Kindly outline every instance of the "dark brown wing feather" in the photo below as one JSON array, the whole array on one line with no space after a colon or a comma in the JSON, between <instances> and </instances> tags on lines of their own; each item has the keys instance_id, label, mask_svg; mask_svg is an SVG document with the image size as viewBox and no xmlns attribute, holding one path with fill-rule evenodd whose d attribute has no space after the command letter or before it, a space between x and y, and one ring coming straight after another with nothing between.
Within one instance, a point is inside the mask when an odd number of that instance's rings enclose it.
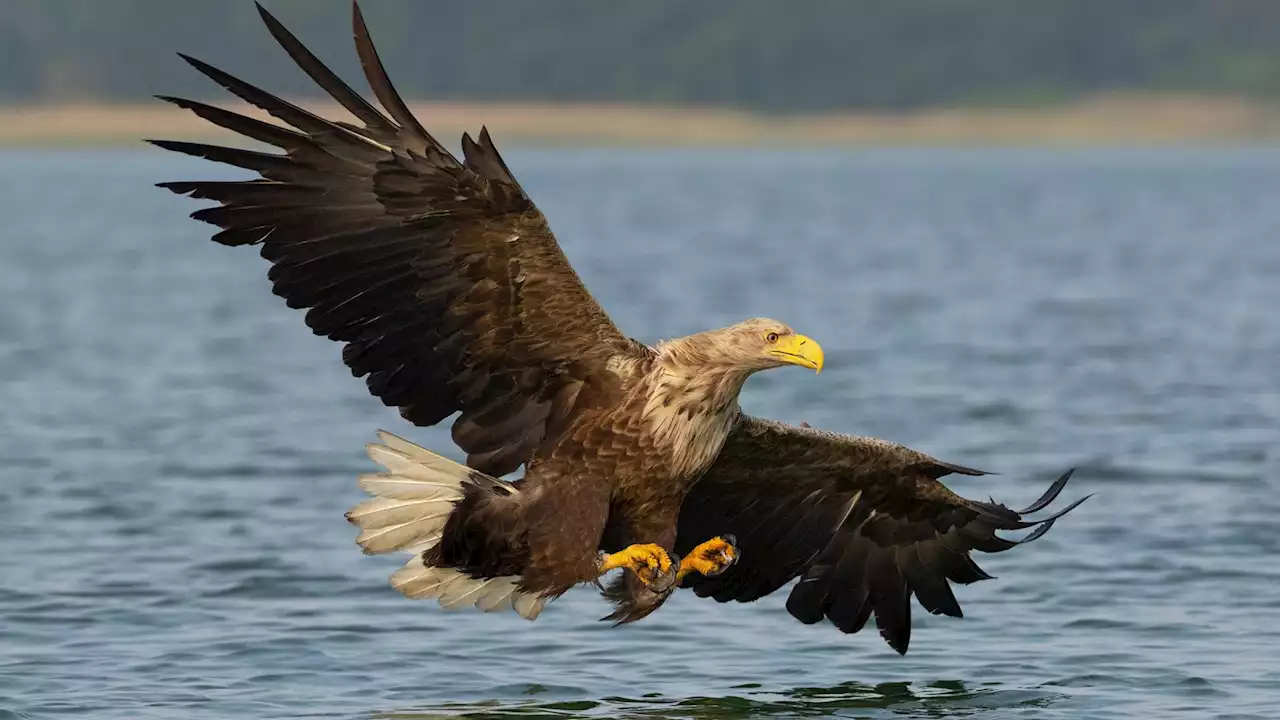
<instances>
[{"instance_id":1,"label":"dark brown wing feather","mask_svg":"<svg viewBox=\"0 0 1280 720\"><path fill-rule=\"evenodd\" d=\"M261 254L273 263L268 278L291 307L308 309L306 321L315 332L345 343L343 358L356 376L366 376L370 391L417 425L432 425L460 411L452 433L473 467L496 476L515 470L571 410L579 388L615 354L637 352L637 346L620 333L585 288L562 253L546 221L515 180L484 129L476 142L464 136L465 161L460 163L414 119L388 79L357 8L354 17L357 50L368 81L390 118L334 75L270 14L258 7L269 30L304 72L357 118L361 125L329 121L193 58L185 58L193 67L247 102L262 109L289 126L274 125L194 101L163 98L215 124L283 150L280 154L183 142L153 141L160 147L258 172L261 178L239 182L170 182L161 187L220 204L192 214L223 229L213 238L224 245L261 245Z\"/></svg>"},{"instance_id":2,"label":"dark brown wing feather","mask_svg":"<svg viewBox=\"0 0 1280 720\"><path fill-rule=\"evenodd\" d=\"M962 613L948 583L966 584L989 578L970 558L970 551L999 552L1041 536L1059 516L1074 508L1081 500L1048 518L1032 522L1021 516L1044 509L1057 497L1071 474L1062 475L1038 501L1019 513L993 502L977 502L958 497L937 480L950 473L982 475L981 471L944 463L912 450L877 439L843 436L744 416L709 472L696 484L682 507L676 551L681 554L714 535L735 534L741 554L740 562L714 579L697 576L685 579L698 595L722 601L753 601L800 577L786 604L791 614L804 623L815 623L826 617L845 633L857 633L874 613L882 637L898 652L906 653L910 637L910 599L913 593L927 611L959 617ZM1032 528L1037 530L1019 542L1001 538L996 531Z\"/></svg>"}]
</instances>

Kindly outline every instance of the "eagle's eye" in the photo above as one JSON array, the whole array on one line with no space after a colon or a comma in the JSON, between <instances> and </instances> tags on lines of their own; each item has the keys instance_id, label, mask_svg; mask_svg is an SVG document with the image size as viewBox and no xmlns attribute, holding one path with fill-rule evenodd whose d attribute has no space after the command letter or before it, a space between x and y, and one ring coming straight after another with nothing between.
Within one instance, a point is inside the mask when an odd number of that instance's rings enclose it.
<instances>
[{"instance_id":1,"label":"eagle's eye","mask_svg":"<svg viewBox=\"0 0 1280 720\"><path fill-rule=\"evenodd\" d=\"M779 339L779 334L775 332L771 332L766 335L766 341L769 343L776 343Z\"/></svg>"}]
</instances>

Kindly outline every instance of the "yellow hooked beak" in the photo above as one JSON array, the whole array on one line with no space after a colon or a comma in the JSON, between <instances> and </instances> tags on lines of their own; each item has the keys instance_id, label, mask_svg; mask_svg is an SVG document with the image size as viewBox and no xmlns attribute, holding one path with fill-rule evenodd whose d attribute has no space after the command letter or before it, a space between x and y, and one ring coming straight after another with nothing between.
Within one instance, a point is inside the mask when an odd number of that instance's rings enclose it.
<instances>
[{"instance_id":1,"label":"yellow hooked beak","mask_svg":"<svg viewBox=\"0 0 1280 720\"><path fill-rule=\"evenodd\" d=\"M767 350L767 353L786 363L799 365L820 372L824 363L824 354L822 348L817 342L806 336L797 334L780 337L777 342Z\"/></svg>"}]
</instances>

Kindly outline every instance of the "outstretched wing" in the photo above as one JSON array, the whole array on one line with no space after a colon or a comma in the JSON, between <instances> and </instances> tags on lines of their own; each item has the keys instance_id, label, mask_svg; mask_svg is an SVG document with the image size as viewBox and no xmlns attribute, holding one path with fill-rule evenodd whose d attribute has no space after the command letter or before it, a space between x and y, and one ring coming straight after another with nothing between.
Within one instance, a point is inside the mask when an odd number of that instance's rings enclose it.
<instances>
[{"instance_id":1,"label":"outstretched wing","mask_svg":"<svg viewBox=\"0 0 1280 720\"><path fill-rule=\"evenodd\" d=\"M1043 510L1057 497L1071 474L1062 475L1033 505L1017 513L1000 504L967 500L949 491L937 478L953 473L982 476L983 472L942 462L910 449L876 439L838 435L744 416L711 469L695 486L682 507L676 551L682 554L711 536L734 534L741 552L739 563L717 577L692 576L685 581L699 595L721 601L752 601L777 590L798 577L786 607L800 621L809 624L828 618L843 632L856 633L874 613L880 633L897 652L906 653L910 637L910 599L913 593L928 612L962 616L948 582L966 584L989 578L971 559L970 551L1000 552L1043 535L1056 519L1084 500L1040 521L1027 521L1021 516ZM996 531L1022 529L1039 526L1021 542L1000 538Z\"/></svg>"},{"instance_id":2,"label":"outstretched wing","mask_svg":"<svg viewBox=\"0 0 1280 720\"><path fill-rule=\"evenodd\" d=\"M364 71L385 115L330 71L260 5L267 28L303 71L361 122L357 124L329 121L195 59L183 56L192 66L245 101L264 110L288 126L267 123L198 102L162 97L217 125L284 151L271 153L185 142L151 141L163 148L255 171L262 177L240 182L169 182L161 187L220 204L192 214L223 229L212 238L223 245L261 245L261 254L273 264L268 278L291 307L308 309L305 322L318 334L346 343L342 357L356 376L366 376L369 390L416 425L433 425L459 411L452 435L474 468L495 476L514 471L571 411L582 382L617 354L638 352L639 345L623 336L593 299L563 255L545 219L517 183L483 128L477 140L463 136L464 162L459 162L414 119L385 74L357 6L354 10L355 43Z\"/></svg>"}]
</instances>

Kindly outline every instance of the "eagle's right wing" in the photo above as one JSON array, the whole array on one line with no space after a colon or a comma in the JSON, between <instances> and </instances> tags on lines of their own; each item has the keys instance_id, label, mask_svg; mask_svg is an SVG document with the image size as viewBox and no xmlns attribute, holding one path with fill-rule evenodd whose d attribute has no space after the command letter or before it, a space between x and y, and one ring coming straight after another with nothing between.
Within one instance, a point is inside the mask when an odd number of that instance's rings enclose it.
<instances>
[{"instance_id":1,"label":"eagle's right wing","mask_svg":"<svg viewBox=\"0 0 1280 720\"><path fill-rule=\"evenodd\" d=\"M356 47L370 86L390 117L348 87L266 11L258 7L270 31L302 69L360 121L360 125L329 121L197 60L183 56L195 68L247 102L270 113L290 127L266 123L199 102L164 97L215 124L284 150L278 154L184 142L154 141L159 147L255 171L261 179L230 182L170 182L161 185L175 192L220 203L192 216L223 228L213 239L225 245L262 245L261 254L273 264L268 278L291 307L309 309L305 321L316 333L346 343L342 357L356 376L366 376L370 391L417 425L433 425L459 411L452 435L474 468L496 476L515 470L571 411L584 378L603 370L611 356L641 352L612 323L565 259L546 221L511 174L483 128L476 142L463 136L464 162L459 162L417 122L389 82L357 7L354 12Z\"/></svg>"},{"instance_id":2,"label":"eagle's right wing","mask_svg":"<svg viewBox=\"0 0 1280 720\"><path fill-rule=\"evenodd\" d=\"M738 563L716 577L693 576L686 581L698 595L722 602L756 600L799 578L786 604L791 614L804 623L815 623L826 617L844 633L858 632L873 614L880 632L894 649L905 654L910 638L910 600L913 593L928 612L958 616L962 613L948 583L965 584L988 578L970 557L971 551L1000 552L1039 537L1083 499L1042 520L1028 521L1022 516L1045 509L1063 489L1071 473L1063 474L1032 506L1016 512L1000 504L962 499L937 480L951 473L982 476L983 472L946 463L905 447L872 438L846 436L744 416L710 470L694 487L682 505L676 551L682 554L713 536L734 535L741 555ZM1032 528L1036 530L1020 541L1001 538L996 532Z\"/></svg>"}]
</instances>

